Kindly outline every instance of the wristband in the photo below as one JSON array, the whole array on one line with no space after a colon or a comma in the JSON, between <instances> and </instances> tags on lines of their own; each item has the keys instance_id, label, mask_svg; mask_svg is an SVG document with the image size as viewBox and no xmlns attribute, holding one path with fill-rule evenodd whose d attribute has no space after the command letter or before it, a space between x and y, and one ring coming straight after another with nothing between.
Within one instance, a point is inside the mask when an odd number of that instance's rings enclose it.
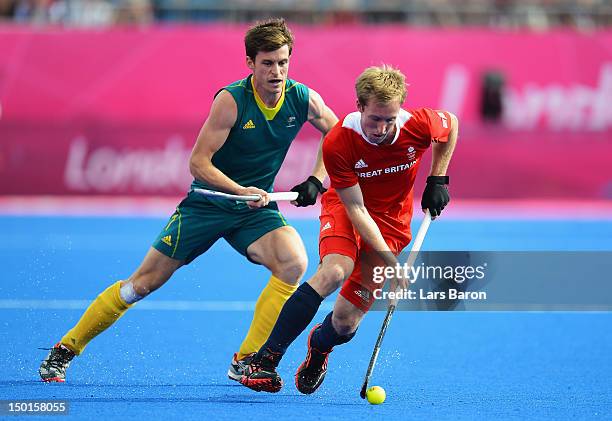
<instances>
[{"instance_id":1,"label":"wristband","mask_svg":"<svg viewBox=\"0 0 612 421\"><path fill-rule=\"evenodd\" d=\"M447 176L428 176L426 182L427 183L437 184L444 185L448 185L449 183L449 176L445 175Z\"/></svg>"},{"instance_id":2,"label":"wristband","mask_svg":"<svg viewBox=\"0 0 612 421\"><path fill-rule=\"evenodd\" d=\"M320 193L323 193L324 191L323 186L320 180L314 176L309 176L307 180L308 181L312 182L317 188Z\"/></svg>"}]
</instances>

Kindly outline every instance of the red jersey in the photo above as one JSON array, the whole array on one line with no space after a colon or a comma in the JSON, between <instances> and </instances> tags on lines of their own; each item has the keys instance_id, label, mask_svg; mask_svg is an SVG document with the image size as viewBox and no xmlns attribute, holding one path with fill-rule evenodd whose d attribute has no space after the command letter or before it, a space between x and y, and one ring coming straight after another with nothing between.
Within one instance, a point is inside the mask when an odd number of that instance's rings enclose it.
<instances>
[{"instance_id":1,"label":"red jersey","mask_svg":"<svg viewBox=\"0 0 612 421\"><path fill-rule=\"evenodd\" d=\"M360 122L361 113L355 112L349 114L334 127L325 137L322 148L325 167L331 180L331 189L325 196L324 200L341 201L333 189L350 187L359 184L362 192L366 208L376 223L385 238L390 236L407 244L410 240L410 222L412 214L413 190L415 179L423 153L428 149L432 142L446 142L451 129L451 119L449 113L426 108L407 111L401 109L396 121L396 131L394 139L388 144L378 145L369 141L363 133Z\"/></svg>"}]
</instances>

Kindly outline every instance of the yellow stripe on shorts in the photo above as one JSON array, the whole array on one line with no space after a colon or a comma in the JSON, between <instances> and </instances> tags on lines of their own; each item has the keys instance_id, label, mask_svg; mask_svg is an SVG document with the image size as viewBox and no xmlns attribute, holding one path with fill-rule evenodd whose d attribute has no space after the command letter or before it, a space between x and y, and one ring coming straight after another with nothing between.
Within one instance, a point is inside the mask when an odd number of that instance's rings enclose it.
<instances>
[{"instance_id":1,"label":"yellow stripe on shorts","mask_svg":"<svg viewBox=\"0 0 612 421\"><path fill-rule=\"evenodd\" d=\"M178 207L177 208L178 220L177 237L175 243L175 244L171 257L174 257L175 254L180 240L181 227L182 223L182 216Z\"/></svg>"}]
</instances>

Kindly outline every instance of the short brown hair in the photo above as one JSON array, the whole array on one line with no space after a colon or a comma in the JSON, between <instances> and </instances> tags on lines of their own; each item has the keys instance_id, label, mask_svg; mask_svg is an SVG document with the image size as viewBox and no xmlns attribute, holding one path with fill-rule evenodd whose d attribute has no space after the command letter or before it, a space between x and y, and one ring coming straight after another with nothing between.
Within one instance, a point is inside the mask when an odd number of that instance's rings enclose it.
<instances>
[{"instance_id":1,"label":"short brown hair","mask_svg":"<svg viewBox=\"0 0 612 421\"><path fill-rule=\"evenodd\" d=\"M407 94L405 78L401 71L388 65L384 64L382 66L376 67L369 67L357 78L355 86L358 100L360 104L365 106L371 97L378 103L386 104L396 99L403 103Z\"/></svg>"},{"instance_id":2,"label":"short brown hair","mask_svg":"<svg viewBox=\"0 0 612 421\"><path fill-rule=\"evenodd\" d=\"M244 39L246 52L247 56L254 60L258 52L262 51L267 52L274 51L286 45L289 47L289 54L291 54L293 45L293 36L286 24L284 19L280 18L276 18L258 22L247 31Z\"/></svg>"}]
</instances>

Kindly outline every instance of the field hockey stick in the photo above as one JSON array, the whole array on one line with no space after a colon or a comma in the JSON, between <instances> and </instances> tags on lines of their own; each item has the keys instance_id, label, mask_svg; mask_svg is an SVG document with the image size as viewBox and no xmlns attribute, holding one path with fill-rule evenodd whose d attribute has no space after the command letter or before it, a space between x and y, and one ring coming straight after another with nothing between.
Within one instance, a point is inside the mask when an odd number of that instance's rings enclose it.
<instances>
[{"instance_id":1,"label":"field hockey stick","mask_svg":"<svg viewBox=\"0 0 612 421\"><path fill-rule=\"evenodd\" d=\"M388 307L387 312L380 331L376 342L374 348L365 377L360 393L361 398L365 399L368 385L373 372L374 367L378 357L386 331L390 323L393 314L396 308L397 299L395 297ZM431 222L431 216L429 210L427 210L413 243L410 253L406 262L407 267L413 266L416 260L426 234Z\"/></svg>"},{"instance_id":2,"label":"field hockey stick","mask_svg":"<svg viewBox=\"0 0 612 421\"><path fill-rule=\"evenodd\" d=\"M258 194L248 195L237 195L215 191L197 188L192 190L210 199L217 200L230 200L243 202L260 200L262 196ZM293 201L298 199L298 192L276 192L267 194L271 202L276 201Z\"/></svg>"}]
</instances>

